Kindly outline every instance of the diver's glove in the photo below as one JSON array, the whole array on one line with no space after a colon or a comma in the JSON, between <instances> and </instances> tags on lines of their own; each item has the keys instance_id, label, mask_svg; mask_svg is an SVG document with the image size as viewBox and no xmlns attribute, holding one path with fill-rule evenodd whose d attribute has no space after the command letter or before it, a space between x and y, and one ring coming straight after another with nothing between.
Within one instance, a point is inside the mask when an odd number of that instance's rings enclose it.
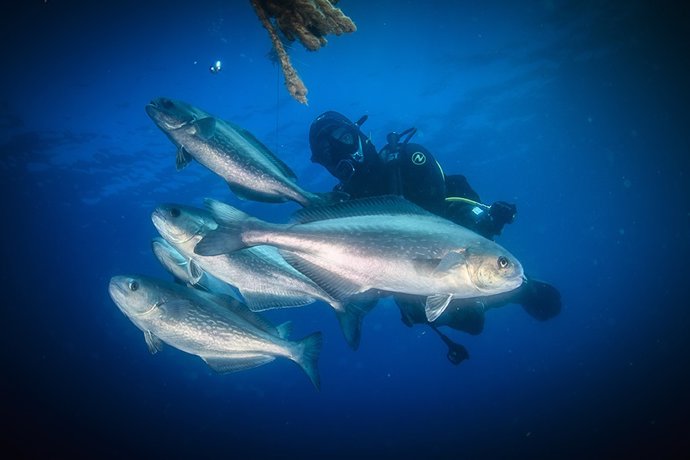
<instances>
[{"instance_id":1,"label":"diver's glove","mask_svg":"<svg viewBox=\"0 0 690 460\"><path fill-rule=\"evenodd\" d=\"M517 213L517 209L515 204L511 204L503 201L498 201L492 204L488 212L497 228L500 229L505 225L513 222Z\"/></svg>"}]
</instances>

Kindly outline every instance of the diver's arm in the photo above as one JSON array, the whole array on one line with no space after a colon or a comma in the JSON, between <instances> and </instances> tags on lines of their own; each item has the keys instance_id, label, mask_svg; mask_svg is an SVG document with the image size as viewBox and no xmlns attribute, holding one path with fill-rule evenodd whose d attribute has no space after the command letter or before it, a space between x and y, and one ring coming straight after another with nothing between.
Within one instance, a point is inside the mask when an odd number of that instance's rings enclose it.
<instances>
[{"instance_id":1,"label":"diver's arm","mask_svg":"<svg viewBox=\"0 0 690 460\"><path fill-rule=\"evenodd\" d=\"M479 196L471 187L465 177L461 175L446 176L447 203L446 218L470 229L489 239L500 234L505 225L513 222L517 212L516 205L499 200L490 206L481 203Z\"/></svg>"}]
</instances>

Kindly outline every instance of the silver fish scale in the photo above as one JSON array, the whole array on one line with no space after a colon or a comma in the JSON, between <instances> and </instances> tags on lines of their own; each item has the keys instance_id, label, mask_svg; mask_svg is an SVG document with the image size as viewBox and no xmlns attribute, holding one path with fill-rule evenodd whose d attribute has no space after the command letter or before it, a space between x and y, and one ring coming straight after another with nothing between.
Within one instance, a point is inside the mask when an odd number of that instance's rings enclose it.
<instances>
[{"instance_id":1,"label":"silver fish scale","mask_svg":"<svg viewBox=\"0 0 690 460\"><path fill-rule=\"evenodd\" d=\"M217 120L218 129L211 139L205 140L194 134L194 146L192 150L196 155L198 161L221 176L230 183L236 183L249 189L256 190L269 196L288 197L299 202L303 202L307 193L291 180L284 175L273 163L264 157L262 151L254 155L246 155L247 151L257 151L257 148L247 141L241 135L222 126L223 121Z\"/></svg>"},{"instance_id":2,"label":"silver fish scale","mask_svg":"<svg viewBox=\"0 0 690 460\"><path fill-rule=\"evenodd\" d=\"M195 308L186 308L171 315L167 311L149 324L149 330L170 345L190 353L202 356L212 354L219 354L226 355L248 353L264 354L288 357L292 355L287 343L281 339L259 330L228 310L208 304L196 303Z\"/></svg>"},{"instance_id":3,"label":"silver fish scale","mask_svg":"<svg viewBox=\"0 0 690 460\"><path fill-rule=\"evenodd\" d=\"M283 247L288 245L299 249L305 245L323 252L335 247L342 248L343 253L373 256L392 256L396 259L432 258L441 258L450 250L466 248L475 237L464 240L452 236L452 232L442 231L432 232L414 225L416 216L408 216L409 227L380 223L386 219L379 216L366 216L322 221L292 226L287 231L269 235L271 240ZM251 231L246 236L247 240L252 241Z\"/></svg>"}]
</instances>

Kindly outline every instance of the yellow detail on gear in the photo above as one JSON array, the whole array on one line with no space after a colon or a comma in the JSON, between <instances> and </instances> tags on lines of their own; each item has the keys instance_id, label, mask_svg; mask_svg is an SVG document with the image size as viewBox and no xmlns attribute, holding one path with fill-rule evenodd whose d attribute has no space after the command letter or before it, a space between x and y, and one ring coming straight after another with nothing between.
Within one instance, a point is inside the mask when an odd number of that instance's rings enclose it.
<instances>
[{"instance_id":1,"label":"yellow detail on gear","mask_svg":"<svg viewBox=\"0 0 690 460\"><path fill-rule=\"evenodd\" d=\"M445 200L447 202L462 202L476 206L486 209L490 209L490 206L470 199L462 197L446 197Z\"/></svg>"}]
</instances>

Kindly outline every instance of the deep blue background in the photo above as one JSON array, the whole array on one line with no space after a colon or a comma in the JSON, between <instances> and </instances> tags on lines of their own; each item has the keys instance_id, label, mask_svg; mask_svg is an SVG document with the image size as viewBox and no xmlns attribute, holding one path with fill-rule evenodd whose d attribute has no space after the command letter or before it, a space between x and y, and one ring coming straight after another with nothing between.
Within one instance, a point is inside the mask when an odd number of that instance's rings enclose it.
<instances>
[{"instance_id":1,"label":"deep blue background","mask_svg":"<svg viewBox=\"0 0 690 460\"><path fill-rule=\"evenodd\" d=\"M487 458L609 458L621 454L647 458L682 457L690 451L687 288L690 233L688 158L690 151L688 11L671 3L633 2L471 2L341 1L340 6L359 26L355 34L330 38L326 48L311 54L295 43L290 54L309 91L309 106L302 106L287 96L279 69L265 57L271 45L248 1L142 2L46 1L4 2L0 18L0 191L2 195L2 331L0 335L3 445L28 454L129 456L322 458L356 456ZM151 211L157 203L170 201L198 205L206 195L221 199L263 217L285 219L295 207L237 201L220 179L196 163L176 173L173 147L147 117L142 107L157 95L182 99L250 130L293 168L309 190L329 190L335 181L309 159L307 136L310 122L324 110L337 110L354 119L369 114L365 127L380 148L387 132L417 126L416 141L428 146L449 173L464 173L486 202L503 199L517 203L520 215L499 239L534 275L560 287L565 304L561 316L540 324L514 305L488 312L485 333L474 337L450 330L445 332L468 348L472 359L455 368L446 361L444 345L426 327L405 328L394 305L384 301L365 321L361 347L356 353L347 348L330 309L322 304L267 314L275 322L292 319L296 338L318 329L326 335L321 361L322 391L317 393L297 366L284 360L239 374L216 375L199 359L168 347L162 354L149 355L140 332L115 308L106 291L111 275L136 272L168 278L151 253ZM207 66L221 59L225 70L213 76Z\"/></svg>"}]
</instances>

